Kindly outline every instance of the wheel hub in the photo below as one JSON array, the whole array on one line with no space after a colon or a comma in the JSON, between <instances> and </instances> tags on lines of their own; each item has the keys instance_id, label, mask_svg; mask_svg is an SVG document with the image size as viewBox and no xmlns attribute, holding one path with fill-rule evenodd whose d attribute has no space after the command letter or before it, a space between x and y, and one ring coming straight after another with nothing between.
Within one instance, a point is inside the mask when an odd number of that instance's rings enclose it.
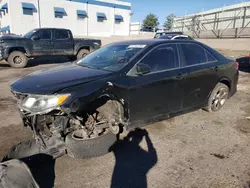
<instances>
[{"instance_id":1,"label":"wheel hub","mask_svg":"<svg viewBox=\"0 0 250 188\"><path fill-rule=\"evenodd\" d=\"M99 136L107 133L109 127L107 119L103 115L96 113L95 114L89 115L84 127L84 128L79 129L74 131L71 137L77 140L84 140L99 137Z\"/></svg>"},{"instance_id":2,"label":"wheel hub","mask_svg":"<svg viewBox=\"0 0 250 188\"><path fill-rule=\"evenodd\" d=\"M227 90L225 88L221 88L216 94L213 99L212 104L212 109L213 111L217 111L224 105L227 98L228 94Z\"/></svg>"},{"instance_id":3,"label":"wheel hub","mask_svg":"<svg viewBox=\"0 0 250 188\"><path fill-rule=\"evenodd\" d=\"M14 56L14 63L17 64L21 64L22 62L22 58L20 56L16 56L15 58Z\"/></svg>"}]
</instances>

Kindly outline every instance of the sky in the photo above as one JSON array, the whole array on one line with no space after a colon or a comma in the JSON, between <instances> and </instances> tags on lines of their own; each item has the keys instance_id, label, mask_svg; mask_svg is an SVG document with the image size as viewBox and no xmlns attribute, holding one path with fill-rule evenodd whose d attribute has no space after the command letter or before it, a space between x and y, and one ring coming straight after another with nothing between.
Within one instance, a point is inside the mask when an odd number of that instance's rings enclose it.
<instances>
[{"instance_id":1,"label":"sky","mask_svg":"<svg viewBox=\"0 0 250 188\"><path fill-rule=\"evenodd\" d=\"M223 7L225 5L230 5L239 3L248 1L246 0L121 0L124 1L131 2L132 4L132 9L133 15L131 21L134 22L142 21L145 17L147 14L152 13L156 14L158 16L160 23L160 25L164 25L163 24L167 15L173 13L177 16L184 16L186 11L186 14L189 14L199 12L203 10L208 10L210 9Z\"/></svg>"}]
</instances>

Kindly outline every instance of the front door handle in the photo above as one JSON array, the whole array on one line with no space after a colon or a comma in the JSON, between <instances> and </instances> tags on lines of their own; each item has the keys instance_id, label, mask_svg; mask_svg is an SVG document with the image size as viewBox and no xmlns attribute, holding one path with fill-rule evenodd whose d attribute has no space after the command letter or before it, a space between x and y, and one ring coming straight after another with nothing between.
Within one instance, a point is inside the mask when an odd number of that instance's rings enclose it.
<instances>
[{"instance_id":1,"label":"front door handle","mask_svg":"<svg viewBox=\"0 0 250 188\"><path fill-rule=\"evenodd\" d=\"M215 70L216 72L219 70L218 66L215 66L214 68L214 72Z\"/></svg>"},{"instance_id":2,"label":"front door handle","mask_svg":"<svg viewBox=\"0 0 250 188\"><path fill-rule=\"evenodd\" d=\"M173 77L173 79L178 80L182 80L183 79L183 75L182 74L178 74L178 75Z\"/></svg>"}]
</instances>

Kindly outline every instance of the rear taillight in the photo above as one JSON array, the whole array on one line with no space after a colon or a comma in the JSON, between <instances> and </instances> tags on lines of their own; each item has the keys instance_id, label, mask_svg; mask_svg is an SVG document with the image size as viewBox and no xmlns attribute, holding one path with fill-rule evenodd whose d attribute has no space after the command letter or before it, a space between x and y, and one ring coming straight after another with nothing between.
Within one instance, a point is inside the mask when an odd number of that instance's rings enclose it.
<instances>
[{"instance_id":1,"label":"rear taillight","mask_svg":"<svg viewBox=\"0 0 250 188\"><path fill-rule=\"evenodd\" d=\"M239 64L236 60L235 64L236 62L236 68L238 71L239 67Z\"/></svg>"}]
</instances>

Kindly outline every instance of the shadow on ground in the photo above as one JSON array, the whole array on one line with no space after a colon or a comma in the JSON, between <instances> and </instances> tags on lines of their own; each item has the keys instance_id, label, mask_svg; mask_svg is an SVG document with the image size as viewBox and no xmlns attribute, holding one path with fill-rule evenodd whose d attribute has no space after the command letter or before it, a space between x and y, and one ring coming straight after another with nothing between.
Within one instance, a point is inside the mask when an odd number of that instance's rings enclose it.
<instances>
[{"instance_id":1,"label":"shadow on ground","mask_svg":"<svg viewBox=\"0 0 250 188\"><path fill-rule=\"evenodd\" d=\"M250 57L241 57L237 59L237 61L239 64L239 70L243 72L247 72L250 73Z\"/></svg>"},{"instance_id":2,"label":"shadow on ground","mask_svg":"<svg viewBox=\"0 0 250 188\"><path fill-rule=\"evenodd\" d=\"M112 177L111 188L127 188L131 187L142 188L147 188L147 174L152 167L156 164L158 159L156 151L149 136L147 131L143 129L136 129L129 133L123 140L119 141L112 146L111 151L114 153L116 162L114 168ZM50 188L54 187L55 177L55 161L52 156L40 153L37 155L38 151L34 149L35 145L32 145L33 141L26 141L19 144L9 150L11 153L12 149L18 156L14 157L9 157L7 153L2 162L10 160L16 158L24 162L29 168L36 182L40 188ZM140 143L145 140L146 144L146 149L144 150L140 145ZM22 154L30 157L21 158ZM20 152L20 155L17 154Z\"/></svg>"},{"instance_id":3,"label":"shadow on ground","mask_svg":"<svg viewBox=\"0 0 250 188\"><path fill-rule=\"evenodd\" d=\"M29 168L33 177L40 188L50 188L54 187L55 175L55 161L52 156L48 155L44 153L41 153L39 148L37 145L35 140L28 140L21 142L18 144L12 146L9 150L4 156L1 162L4 164L6 162L11 162L12 159L18 159L26 164ZM20 182L19 181L20 185L24 184L25 181L29 181L25 178L24 180ZM15 179L14 179L11 181L15 181ZM15 176L11 177L15 178Z\"/></svg>"},{"instance_id":4,"label":"shadow on ground","mask_svg":"<svg viewBox=\"0 0 250 188\"><path fill-rule=\"evenodd\" d=\"M53 64L57 64L58 62L58 64L66 62L69 62L70 60L69 58L65 57L56 57L44 56L46 57L41 57L34 59L30 59L28 62L27 66L24 68L36 67L34 66L42 65ZM0 68L11 68L7 62L3 61L0 64Z\"/></svg>"},{"instance_id":5,"label":"shadow on ground","mask_svg":"<svg viewBox=\"0 0 250 188\"><path fill-rule=\"evenodd\" d=\"M29 168L35 180L39 186L41 188L52 188L54 187L55 175L55 169L54 171L55 165L55 161L51 156L44 154L38 154L36 155L22 159L22 160Z\"/></svg>"},{"instance_id":6,"label":"shadow on ground","mask_svg":"<svg viewBox=\"0 0 250 188\"><path fill-rule=\"evenodd\" d=\"M4 187L9 188L13 187L20 188L52 188L54 187L55 175L55 169L54 171L55 161L51 156L44 154L37 154L35 155L17 160L9 160L4 162L0 164L0 187ZM22 161L23 163L20 162Z\"/></svg>"},{"instance_id":7,"label":"shadow on ground","mask_svg":"<svg viewBox=\"0 0 250 188\"><path fill-rule=\"evenodd\" d=\"M127 188L131 187L142 188L147 188L147 174L152 167L157 163L157 154L155 149L150 139L147 131L142 129L137 129L129 133L127 137L123 140L118 142L113 146L112 150L114 153L116 162L113 173L112 177L111 188ZM142 149L139 145L144 137L147 145L147 150Z\"/></svg>"}]
</instances>

